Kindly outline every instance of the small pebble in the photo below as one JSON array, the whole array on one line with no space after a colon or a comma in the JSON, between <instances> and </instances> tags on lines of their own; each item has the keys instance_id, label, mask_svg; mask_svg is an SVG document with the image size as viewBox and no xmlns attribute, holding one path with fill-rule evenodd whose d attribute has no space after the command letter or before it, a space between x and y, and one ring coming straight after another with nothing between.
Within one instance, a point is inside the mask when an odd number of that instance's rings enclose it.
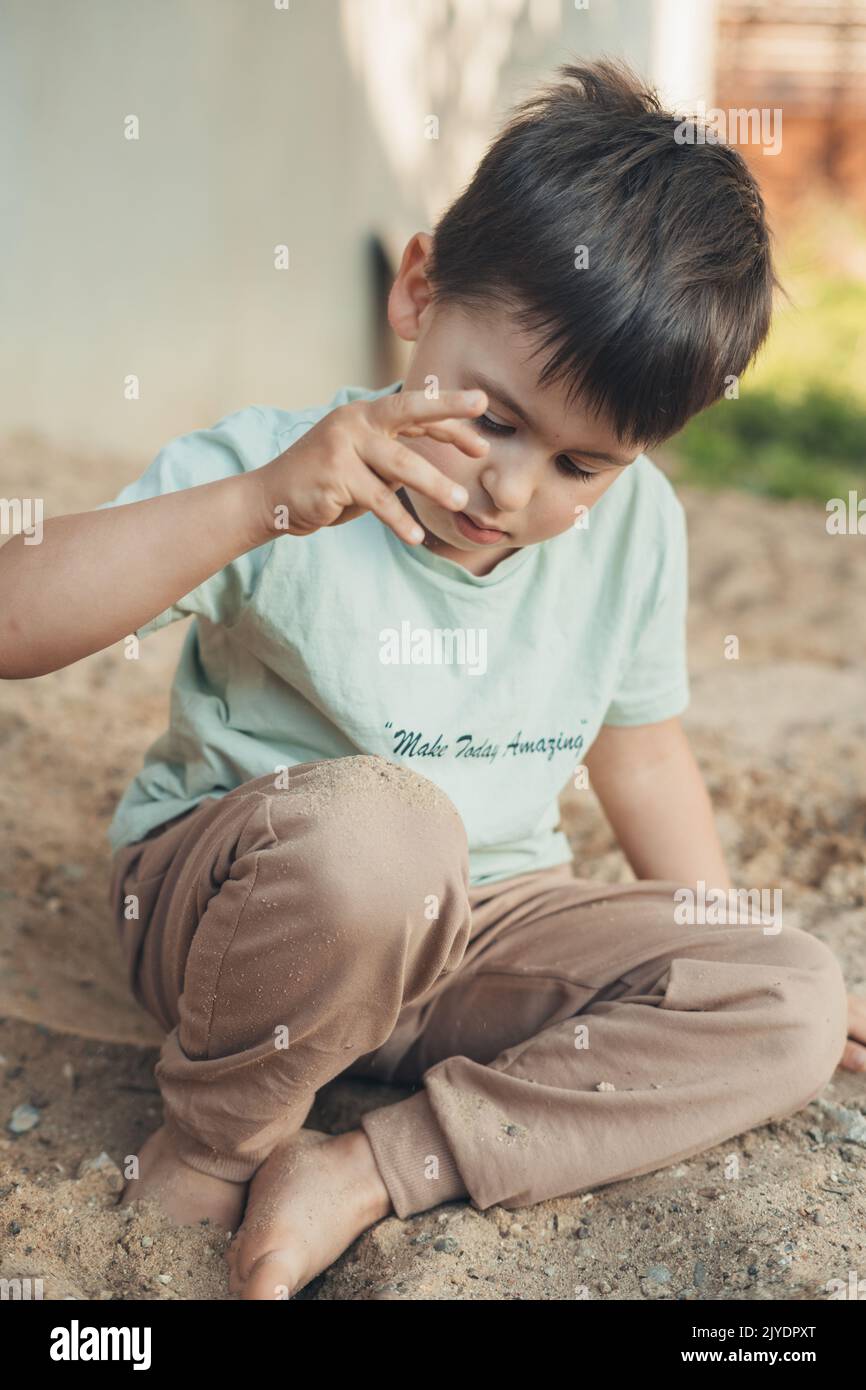
<instances>
[{"instance_id":1,"label":"small pebble","mask_svg":"<svg viewBox=\"0 0 866 1390\"><path fill-rule=\"evenodd\" d=\"M78 1169L77 1175L80 1179L91 1173L97 1173L107 1178L122 1181L122 1175L118 1167L107 1152L103 1151L92 1158L82 1160Z\"/></svg>"},{"instance_id":2,"label":"small pebble","mask_svg":"<svg viewBox=\"0 0 866 1390\"><path fill-rule=\"evenodd\" d=\"M14 1108L7 1126L12 1133L22 1134L31 1130L40 1122L41 1116L39 1110L27 1103L23 1103Z\"/></svg>"},{"instance_id":3,"label":"small pebble","mask_svg":"<svg viewBox=\"0 0 866 1390\"><path fill-rule=\"evenodd\" d=\"M866 1146L866 1118L858 1111L820 1099L815 1102L834 1123L837 1129L831 1136L825 1136L864 1146Z\"/></svg>"},{"instance_id":4,"label":"small pebble","mask_svg":"<svg viewBox=\"0 0 866 1390\"><path fill-rule=\"evenodd\" d=\"M433 1248L437 1251L448 1253L453 1253L459 1249L459 1243L454 1237L446 1236L436 1238L433 1244Z\"/></svg>"}]
</instances>

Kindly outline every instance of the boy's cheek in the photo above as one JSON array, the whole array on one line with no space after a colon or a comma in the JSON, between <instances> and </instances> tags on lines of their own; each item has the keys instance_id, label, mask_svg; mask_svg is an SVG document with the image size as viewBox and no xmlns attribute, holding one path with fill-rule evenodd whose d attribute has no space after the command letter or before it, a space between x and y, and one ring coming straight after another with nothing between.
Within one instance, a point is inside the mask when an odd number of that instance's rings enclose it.
<instances>
[{"instance_id":1,"label":"boy's cheek","mask_svg":"<svg viewBox=\"0 0 866 1390\"><path fill-rule=\"evenodd\" d=\"M572 529L585 530L589 524L589 514L595 504L612 483L606 482L603 487L586 487L584 491L575 494L561 504L544 511L539 518L540 526L548 539Z\"/></svg>"}]
</instances>

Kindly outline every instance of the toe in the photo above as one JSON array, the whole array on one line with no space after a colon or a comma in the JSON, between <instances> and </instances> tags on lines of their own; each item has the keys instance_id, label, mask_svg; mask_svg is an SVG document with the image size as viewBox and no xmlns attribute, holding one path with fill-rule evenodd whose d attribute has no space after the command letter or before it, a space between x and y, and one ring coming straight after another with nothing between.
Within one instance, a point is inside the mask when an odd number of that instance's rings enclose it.
<instances>
[{"instance_id":1,"label":"toe","mask_svg":"<svg viewBox=\"0 0 866 1390\"><path fill-rule=\"evenodd\" d=\"M280 1250L271 1250L257 1260L243 1286L242 1299L279 1301L290 1299L296 1290L297 1280L292 1268L291 1252Z\"/></svg>"}]
</instances>

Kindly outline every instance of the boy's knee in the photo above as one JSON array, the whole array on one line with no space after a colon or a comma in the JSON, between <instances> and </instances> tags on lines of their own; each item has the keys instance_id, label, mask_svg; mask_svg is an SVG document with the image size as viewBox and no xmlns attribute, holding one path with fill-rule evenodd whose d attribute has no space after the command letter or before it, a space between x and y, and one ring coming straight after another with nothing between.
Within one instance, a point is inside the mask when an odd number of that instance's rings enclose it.
<instances>
[{"instance_id":1,"label":"boy's knee","mask_svg":"<svg viewBox=\"0 0 866 1390\"><path fill-rule=\"evenodd\" d=\"M809 1104L830 1080L841 1059L847 1035L847 992L840 964L831 949L815 936L798 928L787 927L778 935L775 956L784 974L784 984L779 996L778 1019L787 1032L786 1060L792 1094L799 1096L798 1102L789 1104L787 1113Z\"/></svg>"},{"instance_id":2,"label":"boy's knee","mask_svg":"<svg viewBox=\"0 0 866 1390\"><path fill-rule=\"evenodd\" d=\"M392 927L399 930L435 930L436 922L465 914L454 910L468 883L468 845L464 823L449 797L427 778L377 757L358 756L309 765L272 804L271 821L279 841L272 852L285 858L285 873L302 877L320 922L338 927L342 939L370 936L380 943Z\"/></svg>"},{"instance_id":3,"label":"boy's knee","mask_svg":"<svg viewBox=\"0 0 866 1390\"><path fill-rule=\"evenodd\" d=\"M310 786L315 800L321 804L336 802L352 810L373 810L374 814L388 817L396 811L411 823L420 822L425 829L433 827L445 834L455 829L454 820L462 827L460 815L450 798L437 784L418 771L391 762L377 755L359 755L334 759L313 765L310 770Z\"/></svg>"},{"instance_id":4,"label":"boy's knee","mask_svg":"<svg viewBox=\"0 0 866 1390\"><path fill-rule=\"evenodd\" d=\"M465 828L456 807L444 791L420 773L395 765L380 757L363 755L312 763L290 784L281 803L296 831L299 814L306 820L309 834L322 843L322 851L336 851L354 865L355 873L392 867L400 873L409 872L417 861L436 863L468 850Z\"/></svg>"}]
</instances>

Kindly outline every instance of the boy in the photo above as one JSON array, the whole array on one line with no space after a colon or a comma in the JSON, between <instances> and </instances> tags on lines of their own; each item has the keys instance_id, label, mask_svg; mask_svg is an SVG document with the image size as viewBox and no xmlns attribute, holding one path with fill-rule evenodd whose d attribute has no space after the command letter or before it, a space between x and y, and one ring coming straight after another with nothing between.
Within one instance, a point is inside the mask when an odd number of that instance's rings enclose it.
<instances>
[{"instance_id":1,"label":"boy","mask_svg":"<svg viewBox=\"0 0 866 1390\"><path fill-rule=\"evenodd\" d=\"M152 746L112 820L112 902L135 996L168 1033L156 1069L166 1114L123 1198L155 1197L178 1222L242 1223L230 1247L231 1289L244 1298L291 1297L374 1222L468 1196L476 1208L517 1207L657 1169L807 1104L829 1080L845 1046L845 993L839 964L821 941L792 927L681 925L673 897L680 885L730 886L706 791L678 719L689 700L685 659L686 543L682 505L643 451L669 437L743 371L768 333L774 277L761 197L740 156L726 147L675 142L676 119L622 67L602 63L561 69L561 82L521 107L432 235L411 238L388 301L391 327L415 348L404 380L376 391L348 387L309 412L251 406L168 444L143 476L94 513L48 521L43 546L4 552L10 587L3 676L36 675L193 613L173 688L170 730ZM556 799L583 762L638 881L613 886L574 877ZM331 1137L303 1126L319 1088L340 1073L418 1085L408 1099L365 1113L357 1130Z\"/></svg>"}]
</instances>

